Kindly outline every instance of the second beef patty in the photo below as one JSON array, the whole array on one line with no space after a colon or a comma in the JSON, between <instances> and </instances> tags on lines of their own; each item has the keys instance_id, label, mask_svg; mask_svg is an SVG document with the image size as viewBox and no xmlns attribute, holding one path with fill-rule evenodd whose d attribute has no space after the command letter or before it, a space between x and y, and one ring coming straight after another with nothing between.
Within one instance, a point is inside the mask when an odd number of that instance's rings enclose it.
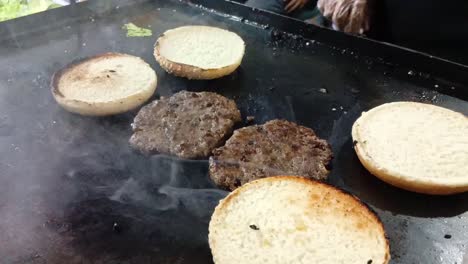
<instances>
[{"instance_id":1,"label":"second beef patty","mask_svg":"<svg viewBox=\"0 0 468 264\"><path fill-rule=\"evenodd\" d=\"M232 133L233 128L236 123L241 121L241 115L234 101L217 94L208 92L202 92L198 93L185 91L181 91L168 98L163 97L159 100L154 101L141 109L135 118L132 127L134 133L130 139L130 144L135 148L147 154L162 153L175 155L182 158L189 158L191 159L208 157L213 149L223 144L225 139Z\"/></svg>"},{"instance_id":2,"label":"second beef patty","mask_svg":"<svg viewBox=\"0 0 468 264\"><path fill-rule=\"evenodd\" d=\"M210 160L210 176L215 183L222 188L232 190L250 181L261 178L278 175L293 175L302 176L318 180L325 180L329 172L327 167L332 158L332 152L330 146L325 140L318 138L312 129L284 120L274 120L261 125L247 127L236 130L231 138L227 141L225 146L215 149Z\"/></svg>"}]
</instances>

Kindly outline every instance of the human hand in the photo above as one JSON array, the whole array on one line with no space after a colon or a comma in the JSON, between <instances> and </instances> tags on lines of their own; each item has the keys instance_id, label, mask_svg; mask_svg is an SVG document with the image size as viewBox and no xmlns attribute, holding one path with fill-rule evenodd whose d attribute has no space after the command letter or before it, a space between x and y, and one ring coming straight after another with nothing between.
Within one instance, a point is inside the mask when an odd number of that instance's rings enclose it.
<instances>
[{"instance_id":1,"label":"human hand","mask_svg":"<svg viewBox=\"0 0 468 264\"><path fill-rule=\"evenodd\" d=\"M310 0L285 0L283 1L287 2L285 6L285 11L288 13L290 13L294 11L302 9L309 1Z\"/></svg>"},{"instance_id":2,"label":"human hand","mask_svg":"<svg viewBox=\"0 0 468 264\"><path fill-rule=\"evenodd\" d=\"M361 34L369 30L370 25L369 6L369 0L318 0L317 6L323 15L325 17L331 20L338 29L348 33Z\"/></svg>"}]
</instances>

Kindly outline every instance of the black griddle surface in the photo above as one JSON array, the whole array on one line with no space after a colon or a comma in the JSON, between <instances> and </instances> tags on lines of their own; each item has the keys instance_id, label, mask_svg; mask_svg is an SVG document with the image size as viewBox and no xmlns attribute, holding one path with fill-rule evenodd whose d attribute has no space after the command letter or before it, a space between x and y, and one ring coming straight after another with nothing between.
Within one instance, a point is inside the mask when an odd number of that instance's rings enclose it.
<instances>
[{"instance_id":1,"label":"black griddle surface","mask_svg":"<svg viewBox=\"0 0 468 264\"><path fill-rule=\"evenodd\" d=\"M106 118L83 117L66 112L54 102L49 89L50 75L70 62L100 53L112 51L128 53L144 58L157 71L159 84L155 98L182 90L216 92L236 100L244 116L253 115L257 124L275 118L284 118L312 128L331 143L335 156L329 182L353 193L371 206L383 220L390 241L393 264L429 263L462 263L468 239L468 194L440 197L420 195L396 189L374 178L361 166L353 150L350 135L351 126L362 111L386 102L405 100L432 103L468 114L467 92L468 74L466 67L371 41L305 25L299 22L220 1L199 1L221 11L243 17L233 17L173 0L137 1L94 1L0 24L0 256L3 263L212 263L207 240L207 227L213 208L226 193L215 188L207 175L207 161L189 161L161 155L148 158L132 151L127 143L131 132L130 123L137 112ZM153 59L153 45L158 35L168 29L189 24L205 24L229 29L241 35L247 43L246 56L239 70L230 76L215 81L190 81L165 74ZM127 38L122 26L129 21L153 29L153 37ZM285 30L303 35L286 34Z\"/></svg>"}]
</instances>

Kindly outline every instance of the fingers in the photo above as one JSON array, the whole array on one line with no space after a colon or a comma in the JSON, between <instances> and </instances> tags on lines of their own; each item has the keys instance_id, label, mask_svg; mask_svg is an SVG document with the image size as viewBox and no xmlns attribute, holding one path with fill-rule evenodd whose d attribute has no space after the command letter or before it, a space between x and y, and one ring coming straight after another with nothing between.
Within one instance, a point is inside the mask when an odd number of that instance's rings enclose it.
<instances>
[{"instance_id":1,"label":"fingers","mask_svg":"<svg viewBox=\"0 0 468 264\"><path fill-rule=\"evenodd\" d=\"M299 8L301 4L301 1L299 0L290 0L287 5L286 4L285 11L288 13L290 13Z\"/></svg>"},{"instance_id":2,"label":"fingers","mask_svg":"<svg viewBox=\"0 0 468 264\"><path fill-rule=\"evenodd\" d=\"M369 20L367 7L368 8L367 4L366 2L357 0L353 5L351 13L349 22L344 29L345 32L357 34L361 34L368 30L369 24L368 20Z\"/></svg>"},{"instance_id":3,"label":"fingers","mask_svg":"<svg viewBox=\"0 0 468 264\"><path fill-rule=\"evenodd\" d=\"M317 7L319 11L323 14L324 10L324 3L327 1L325 0L318 0L317 3Z\"/></svg>"},{"instance_id":4,"label":"fingers","mask_svg":"<svg viewBox=\"0 0 468 264\"><path fill-rule=\"evenodd\" d=\"M336 4L334 12L332 18L332 20L335 25L339 30L343 30L346 26L348 23L350 18L351 8L348 1L341 1Z\"/></svg>"},{"instance_id":5,"label":"fingers","mask_svg":"<svg viewBox=\"0 0 468 264\"><path fill-rule=\"evenodd\" d=\"M363 10L363 17L362 28L364 32L366 32L370 30L370 16L371 18L370 11L371 13L369 5L366 1L362 1L362 7L361 7Z\"/></svg>"},{"instance_id":6,"label":"fingers","mask_svg":"<svg viewBox=\"0 0 468 264\"><path fill-rule=\"evenodd\" d=\"M331 20L333 16L337 2L336 0L319 0L317 5L320 11L324 17Z\"/></svg>"},{"instance_id":7,"label":"fingers","mask_svg":"<svg viewBox=\"0 0 468 264\"><path fill-rule=\"evenodd\" d=\"M331 20L336 27L340 30L342 30L348 33L361 34L369 29L368 0L318 0L317 5L323 16Z\"/></svg>"},{"instance_id":8,"label":"fingers","mask_svg":"<svg viewBox=\"0 0 468 264\"><path fill-rule=\"evenodd\" d=\"M292 12L298 8L300 4L299 0L290 0L290 2L286 5L285 10L287 13L291 13Z\"/></svg>"},{"instance_id":9,"label":"fingers","mask_svg":"<svg viewBox=\"0 0 468 264\"><path fill-rule=\"evenodd\" d=\"M359 10L353 7L350 13L349 21L348 22L343 29L344 32L349 33L359 33L362 28L362 12Z\"/></svg>"}]
</instances>

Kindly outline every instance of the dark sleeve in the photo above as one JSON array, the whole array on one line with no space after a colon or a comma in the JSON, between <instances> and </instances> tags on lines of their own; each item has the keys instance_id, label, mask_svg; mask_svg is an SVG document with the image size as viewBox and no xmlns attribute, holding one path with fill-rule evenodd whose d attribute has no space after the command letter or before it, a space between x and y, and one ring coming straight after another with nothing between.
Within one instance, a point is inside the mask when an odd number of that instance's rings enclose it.
<instances>
[{"instance_id":1,"label":"dark sleeve","mask_svg":"<svg viewBox=\"0 0 468 264\"><path fill-rule=\"evenodd\" d=\"M430 53L463 63L468 64L468 0L375 0L374 26L370 34L374 38Z\"/></svg>"}]
</instances>

